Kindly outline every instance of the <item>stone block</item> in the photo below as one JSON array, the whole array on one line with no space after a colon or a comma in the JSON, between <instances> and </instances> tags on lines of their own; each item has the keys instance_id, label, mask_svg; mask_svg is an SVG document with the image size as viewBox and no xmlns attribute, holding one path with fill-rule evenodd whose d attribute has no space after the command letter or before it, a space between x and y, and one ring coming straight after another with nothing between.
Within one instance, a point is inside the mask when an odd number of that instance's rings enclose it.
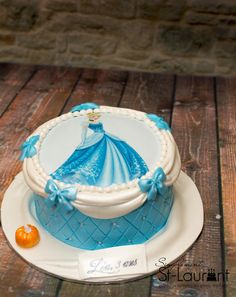
<instances>
[{"instance_id":1,"label":"stone block","mask_svg":"<svg viewBox=\"0 0 236 297\"><path fill-rule=\"evenodd\" d=\"M17 43L18 45L26 48L37 49L52 49L56 47L56 35L52 35L43 33L25 34L21 33L17 35Z\"/></svg>"},{"instance_id":2,"label":"stone block","mask_svg":"<svg viewBox=\"0 0 236 297\"><path fill-rule=\"evenodd\" d=\"M36 22L38 17L39 11L39 1L37 0L28 1L26 0L21 0L17 1L11 0L6 4L7 12L7 18L5 23L5 27L6 27L13 30L26 31L32 29Z\"/></svg>"},{"instance_id":3,"label":"stone block","mask_svg":"<svg viewBox=\"0 0 236 297\"><path fill-rule=\"evenodd\" d=\"M197 56L202 54L206 54L211 49L214 39L213 33L212 29L204 26L195 26L197 27L187 26L161 25L158 29L157 35L156 42L155 46L161 49L163 53L169 54L177 56Z\"/></svg>"},{"instance_id":4,"label":"stone block","mask_svg":"<svg viewBox=\"0 0 236 297\"><path fill-rule=\"evenodd\" d=\"M43 7L41 7L35 23L34 28L34 29L38 28L37 29L42 27L47 28L51 23L53 16L58 14L59 16L59 13L54 12L56 11L49 10Z\"/></svg>"},{"instance_id":5,"label":"stone block","mask_svg":"<svg viewBox=\"0 0 236 297\"><path fill-rule=\"evenodd\" d=\"M112 16L120 18L130 18L134 16L135 14L135 0L128 0L130 1L124 0L80 0L80 6L79 11L87 14Z\"/></svg>"},{"instance_id":6,"label":"stone block","mask_svg":"<svg viewBox=\"0 0 236 297\"><path fill-rule=\"evenodd\" d=\"M233 40L232 43L236 38L236 26L229 26L225 24L218 24L214 26L213 30L213 34L215 37L215 39L221 41L221 40L230 41L231 39Z\"/></svg>"},{"instance_id":7,"label":"stone block","mask_svg":"<svg viewBox=\"0 0 236 297\"><path fill-rule=\"evenodd\" d=\"M0 46L9 46L14 44L15 40L15 36L13 34L9 33L10 34L6 33L0 33Z\"/></svg>"},{"instance_id":8,"label":"stone block","mask_svg":"<svg viewBox=\"0 0 236 297\"><path fill-rule=\"evenodd\" d=\"M154 19L158 18L159 14L159 10L161 6L165 1L163 0L148 0L150 1L142 0L138 0L137 3L137 16L140 17L150 19Z\"/></svg>"},{"instance_id":9,"label":"stone block","mask_svg":"<svg viewBox=\"0 0 236 297\"><path fill-rule=\"evenodd\" d=\"M160 7L158 16L159 16L158 20L173 21L179 21L182 17L185 12L186 8L181 2L179 4L179 1L176 1L175 4L166 4Z\"/></svg>"},{"instance_id":10,"label":"stone block","mask_svg":"<svg viewBox=\"0 0 236 297\"><path fill-rule=\"evenodd\" d=\"M228 26L227 29L229 29L228 34L227 35L229 39L236 39L236 27L234 26L230 26L230 29Z\"/></svg>"},{"instance_id":11,"label":"stone block","mask_svg":"<svg viewBox=\"0 0 236 297\"><path fill-rule=\"evenodd\" d=\"M5 25L7 18L7 11L6 7L5 7L1 5L0 6L0 27L3 27L1 26L5 27Z\"/></svg>"},{"instance_id":12,"label":"stone block","mask_svg":"<svg viewBox=\"0 0 236 297\"><path fill-rule=\"evenodd\" d=\"M120 30L120 20L115 19L111 17L96 15L93 16L80 14L62 14L53 16L46 28L47 31L54 32L82 32L99 33L103 34L107 33L116 34L116 32Z\"/></svg>"},{"instance_id":13,"label":"stone block","mask_svg":"<svg viewBox=\"0 0 236 297\"><path fill-rule=\"evenodd\" d=\"M215 69L215 62L213 58L212 62L209 58L209 61L206 61L206 59L201 59L203 60L197 60L194 64L194 72L196 72L198 74L207 74L205 75L209 74L214 73Z\"/></svg>"},{"instance_id":14,"label":"stone block","mask_svg":"<svg viewBox=\"0 0 236 297\"><path fill-rule=\"evenodd\" d=\"M116 57L113 57L109 58L102 58L101 61L105 68L109 69L120 70L124 70L133 69L133 70L137 69L141 69L143 68L139 66L142 64L140 61L133 61Z\"/></svg>"},{"instance_id":15,"label":"stone block","mask_svg":"<svg viewBox=\"0 0 236 297\"><path fill-rule=\"evenodd\" d=\"M231 40L229 41L220 41L216 42L214 47L213 52L214 53L216 57L223 58L231 58L236 57L236 40Z\"/></svg>"},{"instance_id":16,"label":"stone block","mask_svg":"<svg viewBox=\"0 0 236 297\"><path fill-rule=\"evenodd\" d=\"M169 73L183 74L187 73L190 74L194 74L194 66L193 61L190 60L185 58L173 58L171 59L163 65L163 68Z\"/></svg>"},{"instance_id":17,"label":"stone block","mask_svg":"<svg viewBox=\"0 0 236 297\"><path fill-rule=\"evenodd\" d=\"M220 14L231 14L229 15L236 13L236 2L233 0L223 0L225 1L219 0L207 0L209 1L203 0L187 0L187 6L191 8L193 10L200 12L208 12Z\"/></svg>"},{"instance_id":18,"label":"stone block","mask_svg":"<svg viewBox=\"0 0 236 297\"><path fill-rule=\"evenodd\" d=\"M71 12L75 12L77 11L78 1L76 0L47 0L47 1L45 5L46 8L54 11Z\"/></svg>"},{"instance_id":19,"label":"stone block","mask_svg":"<svg viewBox=\"0 0 236 297\"><path fill-rule=\"evenodd\" d=\"M98 35L86 34L78 34L74 35L75 34L68 36L68 47L71 53L78 54L83 54L99 56L100 55L108 55L114 53L116 49L117 44L117 40L111 37L102 36Z\"/></svg>"},{"instance_id":20,"label":"stone block","mask_svg":"<svg viewBox=\"0 0 236 297\"><path fill-rule=\"evenodd\" d=\"M68 43L67 42L67 36L63 35L59 35L57 38L56 46L57 52L62 53L64 53L66 51Z\"/></svg>"},{"instance_id":21,"label":"stone block","mask_svg":"<svg viewBox=\"0 0 236 297\"><path fill-rule=\"evenodd\" d=\"M224 75L236 74L236 61L232 60L234 59L222 58L217 58L216 65L215 73L219 74Z\"/></svg>"},{"instance_id":22,"label":"stone block","mask_svg":"<svg viewBox=\"0 0 236 297\"><path fill-rule=\"evenodd\" d=\"M206 13L200 13L193 11L187 11L185 15L185 19L186 23L192 24L195 25L203 24L210 25L216 25L219 21L218 16L214 14Z\"/></svg>"},{"instance_id":23,"label":"stone block","mask_svg":"<svg viewBox=\"0 0 236 297\"><path fill-rule=\"evenodd\" d=\"M219 19L218 23L223 25L224 24L230 26L236 25L236 16L234 15L219 15Z\"/></svg>"},{"instance_id":24,"label":"stone block","mask_svg":"<svg viewBox=\"0 0 236 297\"><path fill-rule=\"evenodd\" d=\"M29 51L26 49L25 49L18 47L14 46L16 47L2 48L0 48L0 61L3 62L18 62L27 63L28 61L28 57Z\"/></svg>"},{"instance_id":25,"label":"stone block","mask_svg":"<svg viewBox=\"0 0 236 297\"><path fill-rule=\"evenodd\" d=\"M159 68L160 68L160 66L166 62L171 58L167 56L165 56L158 51L157 51L150 57L149 62L148 68L153 71L154 69Z\"/></svg>"},{"instance_id":26,"label":"stone block","mask_svg":"<svg viewBox=\"0 0 236 297\"><path fill-rule=\"evenodd\" d=\"M186 9L185 0L173 1L175 0L169 0L165 1L161 0L154 0L148 1L142 0L138 0L137 9L137 15L140 17L148 19L154 19L170 21L176 21L182 18L182 16L184 13Z\"/></svg>"},{"instance_id":27,"label":"stone block","mask_svg":"<svg viewBox=\"0 0 236 297\"><path fill-rule=\"evenodd\" d=\"M132 20L134 21L130 21L124 22L121 26L121 38L125 41L127 46L134 49L144 49L150 47L152 43L153 35L153 26L152 22L147 21L143 20Z\"/></svg>"},{"instance_id":28,"label":"stone block","mask_svg":"<svg viewBox=\"0 0 236 297\"><path fill-rule=\"evenodd\" d=\"M155 53L155 57L154 55L150 60L148 69L153 72L160 71L164 73L172 73L170 74L177 73L181 73L179 74L185 73L189 73L189 74L193 72L193 68L192 61L188 59L168 56L163 56L163 55L159 53Z\"/></svg>"},{"instance_id":29,"label":"stone block","mask_svg":"<svg viewBox=\"0 0 236 297\"><path fill-rule=\"evenodd\" d=\"M51 51L45 50L35 50L31 49L30 51L29 49L29 53L27 58L29 63L38 65L36 64L48 65L55 64L55 53Z\"/></svg>"},{"instance_id":30,"label":"stone block","mask_svg":"<svg viewBox=\"0 0 236 297\"><path fill-rule=\"evenodd\" d=\"M117 51L116 56L117 57L129 60L138 61L142 61L149 58L150 56L150 51L144 50L146 51L134 50L128 50L121 47ZM120 45L118 46L120 47Z\"/></svg>"},{"instance_id":31,"label":"stone block","mask_svg":"<svg viewBox=\"0 0 236 297\"><path fill-rule=\"evenodd\" d=\"M102 65L100 65L100 61L101 57L94 56L88 55L79 55L69 54L71 55L67 56L68 65L80 67L91 68L97 68L101 67L102 69Z\"/></svg>"},{"instance_id":32,"label":"stone block","mask_svg":"<svg viewBox=\"0 0 236 297\"><path fill-rule=\"evenodd\" d=\"M68 67L72 66L75 67L78 66L74 64L70 65L69 61L69 57L68 53L64 52L63 53L57 52L54 56L54 65L61 66L70 66Z\"/></svg>"}]
</instances>

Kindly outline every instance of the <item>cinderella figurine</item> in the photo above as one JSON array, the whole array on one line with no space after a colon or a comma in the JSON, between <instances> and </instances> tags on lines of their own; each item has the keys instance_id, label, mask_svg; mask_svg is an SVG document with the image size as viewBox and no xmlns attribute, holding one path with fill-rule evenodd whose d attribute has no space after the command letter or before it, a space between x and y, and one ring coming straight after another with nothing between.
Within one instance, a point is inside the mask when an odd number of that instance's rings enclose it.
<instances>
[{"instance_id":1,"label":"cinderella figurine","mask_svg":"<svg viewBox=\"0 0 236 297\"><path fill-rule=\"evenodd\" d=\"M68 183L78 183L83 185L106 186L113 184L119 184L126 183L145 174L149 170L146 164L139 154L126 142L108 133L104 130L103 125L99 120L101 115L95 111L88 114L88 120L82 129L82 140L80 144L72 154L51 176L55 179ZM88 128L94 132L91 135L87 136Z\"/></svg>"}]
</instances>

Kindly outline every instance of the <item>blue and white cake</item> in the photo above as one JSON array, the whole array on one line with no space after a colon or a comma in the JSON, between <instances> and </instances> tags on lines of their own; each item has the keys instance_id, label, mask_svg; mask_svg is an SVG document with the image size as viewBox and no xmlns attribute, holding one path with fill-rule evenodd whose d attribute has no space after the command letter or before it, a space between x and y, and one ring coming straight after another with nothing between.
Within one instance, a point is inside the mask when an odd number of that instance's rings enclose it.
<instances>
[{"instance_id":1,"label":"blue and white cake","mask_svg":"<svg viewBox=\"0 0 236 297\"><path fill-rule=\"evenodd\" d=\"M32 198L35 208L38 221L52 236L65 243L78 248L92 250L117 246L144 243L157 233L166 225L172 206L174 198L172 188L180 172L181 163L178 150L168 125L163 119L153 114L147 114L139 111L98 105L94 103L84 103L73 108L70 112L49 121L38 128L22 145L20 158L23 162L23 170L25 181L33 191Z\"/></svg>"}]
</instances>

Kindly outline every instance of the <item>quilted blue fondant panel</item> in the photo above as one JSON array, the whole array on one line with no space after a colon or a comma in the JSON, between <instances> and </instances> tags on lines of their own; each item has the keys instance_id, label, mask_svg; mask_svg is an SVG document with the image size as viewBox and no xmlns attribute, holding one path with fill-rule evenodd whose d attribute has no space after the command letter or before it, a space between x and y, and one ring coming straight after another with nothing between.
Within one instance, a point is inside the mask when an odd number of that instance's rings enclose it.
<instances>
[{"instance_id":1,"label":"quilted blue fondant panel","mask_svg":"<svg viewBox=\"0 0 236 297\"><path fill-rule=\"evenodd\" d=\"M96 219L85 215L76 209L69 211L62 205L55 205L47 203L45 199L35 195L33 197L35 203L36 213L38 219L44 228L52 235L58 239L69 245L83 249L92 250L117 246L144 243L164 227L169 216L173 202L173 197L172 188L169 189L165 196L159 196L153 201L147 201L139 208L124 216L112 219Z\"/></svg>"}]
</instances>

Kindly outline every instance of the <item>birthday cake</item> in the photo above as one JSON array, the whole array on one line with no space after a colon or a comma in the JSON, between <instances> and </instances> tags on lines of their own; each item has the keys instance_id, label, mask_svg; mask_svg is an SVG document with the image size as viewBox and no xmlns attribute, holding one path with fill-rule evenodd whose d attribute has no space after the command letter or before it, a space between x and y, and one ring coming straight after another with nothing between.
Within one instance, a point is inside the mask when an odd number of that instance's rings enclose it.
<instances>
[{"instance_id":1,"label":"birthday cake","mask_svg":"<svg viewBox=\"0 0 236 297\"><path fill-rule=\"evenodd\" d=\"M23 172L26 183L32 191L30 204L34 209L37 219L46 231L59 240L69 245L82 249L93 250L111 247L144 243L166 226L174 202L173 186L180 172L181 163L178 150L168 125L162 118L155 115L129 109L105 106L100 106L94 103L84 103L73 107L71 111L47 122L39 127L21 146L21 160L23 160Z\"/></svg>"}]
</instances>

